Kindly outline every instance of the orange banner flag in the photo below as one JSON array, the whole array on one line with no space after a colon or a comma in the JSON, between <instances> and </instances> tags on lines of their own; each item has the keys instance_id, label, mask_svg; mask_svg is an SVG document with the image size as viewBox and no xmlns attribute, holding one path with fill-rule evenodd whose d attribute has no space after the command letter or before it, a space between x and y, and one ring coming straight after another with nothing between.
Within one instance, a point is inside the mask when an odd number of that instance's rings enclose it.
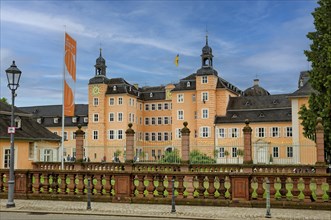
<instances>
[{"instance_id":1,"label":"orange banner flag","mask_svg":"<svg viewBox=\"0 0 331 220\"><path fill-rule=\"evenodd\" d=\"M74 116L75 111L74 106L75 108L74 99L74 95L72 85L73 87L76 81L76 42L71 36L66 33L65 34L65 68L64 89L64 115L67 116Z\"/></svg>"}]
</instances>

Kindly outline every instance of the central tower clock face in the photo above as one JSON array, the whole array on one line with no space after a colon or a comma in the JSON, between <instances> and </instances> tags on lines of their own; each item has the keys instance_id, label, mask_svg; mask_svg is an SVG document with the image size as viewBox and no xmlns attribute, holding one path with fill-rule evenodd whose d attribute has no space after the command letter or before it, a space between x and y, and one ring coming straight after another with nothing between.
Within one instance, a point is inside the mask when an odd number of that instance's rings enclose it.
<instances>
[{"instance_id":1,"label":"central tower clock face","mask_svg":"<svg viewBox=\"0 0 331 220\"><path fill-rule=\"evenodd\" d=\"M93 86L92 91L92 95L96 95L100 94L100 90L98 86Z\"/></svg>"}]
</instances>

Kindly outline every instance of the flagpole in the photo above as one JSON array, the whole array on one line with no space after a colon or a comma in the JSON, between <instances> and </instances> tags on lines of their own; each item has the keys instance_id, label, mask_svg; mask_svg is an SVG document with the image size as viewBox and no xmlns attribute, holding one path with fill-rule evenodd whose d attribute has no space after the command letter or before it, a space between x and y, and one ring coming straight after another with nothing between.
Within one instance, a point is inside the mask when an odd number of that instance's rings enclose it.
<instances>
[{"instance_id":1,"label":"flagpole","mask_svg":"<svg viewBox=\"0 0 331 220\"><path fill-rule=\"evenodd\" d=\"M62 130L61 151L61 169L64 170L64 160L63 156L64 150L64 127L65 119L64 108L65 96L64 92L65 84L65 52L66 54L65 47L65 42L67 41L64 41L64 47L63 64L63 78L62 83L63 87L62 98ZM65 27L64 38L66 35L66 26L63 27Z\"/></svg>"}]
</instances>

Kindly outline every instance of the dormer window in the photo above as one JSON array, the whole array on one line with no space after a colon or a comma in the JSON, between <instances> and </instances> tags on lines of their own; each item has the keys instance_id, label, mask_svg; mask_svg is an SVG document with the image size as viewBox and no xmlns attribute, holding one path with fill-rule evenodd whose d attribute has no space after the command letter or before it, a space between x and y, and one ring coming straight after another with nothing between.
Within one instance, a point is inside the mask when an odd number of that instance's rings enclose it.
<instances>
[{"instance_id":1,"label":"dormer window","mask_svg":"<svg viewBox=\"0 0 331 220\"><path fill-rule=\"evenodd\" d=\"M21 128L21 118L20 117L16 117L14 120L15 124L15 126L17 129Z\"/></svg>"},{"instance_id":2,"label":"dormer window","mask_svg":"<svg viewBox=\"0 0 331 220\"><path fill-rule=\"evenodd\" d=\"M115 86L113 86L113 91L116 91L117 89L117 87Z\"/></svg>"},{"instance_id":3,"label":"dormer window","mask_svg":"<svg viewBox=\"0 0 331 220\"><path fill-rule=\"evenodd\" d=\"M273 100L273 104L275 105L280 103L279 102L278 100Z\"/></svg>"},{"instance_id":4,"label":"dormer window","mask_svg":"<svg viewBox=\"0 0 331 220\"><path fill-rule=\"evenodd\" d=\"M261 112L259 115L260 118L264 118L265 117L264 113Z\"/></svg>"},{"instance_id":5,"label":"dormer window","mask_svg":"<svg viewBox=\"0 0 331 220\"><path fill-rule=\"evenodd\" d=\"M239 116L237 114L233 114L232 117L233 118L237 118Z\"/></svg>"},{"instance_id":6,"label":"dormer window","mask_svg":"<svg viewBox=\"0 0 331 220\"><path fill-rule=\"evenodd\" d=\"M248 101L246 101L245 106L251 105L250 104L250 102Z\"/></svg>"},{"instance_id":7,"label":"dormer window","mask_svg":"<svg viewBox=\"0 0 331 220\"><path fill-rule=\"evenodd\" d=\"M37 118L37 123L41 124L42 122L42 118Z\"/></svg>"},{"instance_id":8,"label":"dormer window","mask_svg":"<svg viewBox=\"0 0 331 220\"><path fill-rule=\"evenodd\" d=\"M190 85L190 82L187 82L187 87L190 87L191 83Z\"/></svg>"},{"instance_id":9,"label":"dormer window","mask_svg":"<svg viewBox=\"0 0 331 220\"><path fill-rule=\"evenodd\" d=\"M88 117L84 117L84 123L88 123Z\"/></svg>"},{"instance_id":10,"label":"dormer window","mask_svg":"<svg viewBox=\"0 0 331 220\"><path fill-rule=\"evenodd\" d=\"M77 117L72 117L72 123L77 123Z\"/></svg>"},{"instance_id":11,"label":"dormer window","mask_svg":"<svg viewBox=\"0 0 331 220\"><path fill-rule=\"evenodd\" d=\"M59 118L54 118L54 122L55 124L59 123Z\"/></svg>"},{"instance_id":12,"label":"dormer window","mask_svg":"<svg viewBox=\"0 0 331 220\"><path fill-rule=\"evenodd\" d=\"M153 97L153 93L150 93L150 97Z\"/></svg>"},{"instance_id":13,"label":"dormer window","mask_svg":"<svg viewBox=\"0 0 331 220\"><path fill-rule=\"evenodd\" d=\"M132 91L132 87L130 85L129 89L130 93Z\"/></svg>"}]
</instances>

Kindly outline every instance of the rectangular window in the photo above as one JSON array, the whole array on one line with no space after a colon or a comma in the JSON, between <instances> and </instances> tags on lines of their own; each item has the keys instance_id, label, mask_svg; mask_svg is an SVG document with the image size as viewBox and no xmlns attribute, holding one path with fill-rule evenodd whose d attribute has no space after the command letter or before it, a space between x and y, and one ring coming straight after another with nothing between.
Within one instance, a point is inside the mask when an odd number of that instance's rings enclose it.
<instances>
[{"instance_id":1,"label":"rectangular window","mask_svg":"<svg viewBox=\"0 0 331 220\"><path fill-rule=\"evenodd\" d=\"M152 149L152 157L155 157L156 156L155 151L155 149Z\"/></svg>"},{"instance_id":2,"label":"rectangular window","mask_svg":"<svg viewBox=\"0 0 331 220\"><path fill-rule=\"evenodd\" d=\"M184 120L184 111L182 110L178 110L177 113L177 119L180 120Z\"/></svg>"},{"instance_id":3,"label":"rectangular window","mask_svg":"<svg viewBox=\"0 0 331 220\"><path fill-rule=\"evenodd\" d=\"M197 119L198 118L197 113L197 111L194 111L194 119Z\"/></svg>"},{"instance_id":4,"label":"rectangular window","mask_svg":"<svg viewBox=\"0 0 331 220\"><path fill-rule=\"evenodd\" d=\"M66 132L64 132L64 140L67 141L68 139L68 133Z\"/></svg>"},{"instance_id":5,"label":"rectangular window","mask_svg":"<svg viewBox=\"0 0 331 220\"><path fill-rule=\"evenodd\" d=\"M157 120L158 120L158 124L161 125L162 123L162 117L158 117Z\"/></svg>"},{"instance_id":6,"label":"rectangular window","mask_svg":"<svg viewBox=\"0 0 331 220\"><path fill-rule=\"evenodd\" d=\"M72 138L73 140L76 139L76 132L72 132Z\"/></svg>"},{"instance_id":7,"label":"rectangular window","mask_svg":"<svg viewBox=\"0 0 331 220\"><path fill-rule=\"evenodd\" d=\"M149 133L145 133L145 141L149 141Z\"/></svg>"},{"instance_id":8,"label":"rectangular window","mask_svg":"<svg viewBox=\"0 0 331 220\"><path fill-rule=\"evenodd\" d=\"M169 117L164 117L164 123L165 125L169 124Z\"/></svg>"},{"instance_id":9,"label":"rectangular window","mask_svg":"<svg viewBox=\"0 0 331 220\"><path fill-rule=\"evenodd\" d=\"M93 122L98 122L99 121L99 117L98 113L94 113L96 114L93 114Z\"/></svg>"},{"instance_id":10,"label":"rectangular window","mask_svg":"<svg viewBox=\"0 0 331 220\"><path fill-rule=\"evenodd\" d=\"M257 131L257 137L263 138L264 136L265 138L265 128L257 128L256 133Z\"/></svg>"},{"instance_id":11,"label":"rectangular window","mask_svg":"<svg viewBox=\"0 0 331 220\"><path fill-rule=\"evenodd\" d=\"M115 131L113 130L109 130L109 139L111 140L115 139Z\"/></svg>"},{"instance_id":12,"label":"rectangular window","mask_svg":"<svg viewBox=\"0 0 331 220\"><path fill-rule=\"evenodd\" d=\"M122 105L123 103L123 99L124 98L120 97L118 99L118 105Z\"/></svg>"},{"instance_id":13,"label":"rectangular window","mask_svg":"<svg viewBox=\"0 0 331 220\"><path fill-rule=\"evenodd\" d=\"M225 130L224 128L219 128L219 133L218 131L219 135L219 138L225 138L226 137Z\"/></svg>"},{"instance_id":14,"label":"rectangular window","mask_svg":"<svg viewBox=\"0 0 331 220\"><path fill-rule=\"evenodd\" d=\"M151 124L154 125L156 124L156 119L157 118L153 117L151 119Z\"/></svg>"},{"instance_id":15,"label":"rectangular window","mask_svg":"<svg viewBox=\"0 0 331 220\"><path fill-rule=\"evenodd\" d=\"M109 122L114 122L115 120L115 118L113 117L115 117L114 114L115 113L109 113Z\"/></svg>"},{"instance_id":16,"label":"rectangular window","mask_svg":"<svg viewBox=\"0 0 331 220\"><path fill-rule=\"evenodd\" d=\"M168 141L169 139L169 137L168 132L165 132L164 135L164 141Z\"/></svg>"},{"instance_id":17,"label":"rectangular window","mask_svg":"<svg viewBox=\"0 0 331 220\"><path fill-rule=\"evenodd\" d=\"M4 168L10 168L10 149L5 149L4 154Z\"/></svg>"},{"instance_id":18,"label":"rectangular window","mask_svg":"<svg viewBox=\"0 0 331 220\"><path fill-rule=\"evenodd\" d=\"M200 137L206 138L210 136L210 134L209 127L201 127L200 130Z\"/></svg>"},{"instance_id":19,"label":"rectangular window","mask_svg":"<svg viewBox=\"0 0 331 220\"><path fill-rule=\"evenodd\" d=\"M115 103L115 102L114 98L109 98L109 105L114 105Z\"/></svg>"},{"instance_id":20,"label":"rectangular window","mask_svg":"<svg viewBox=\"0 0 331 220\"><path fill-rule=\"evenodd\" d=\"M196 95L194 93L192 96L192 102L195 102L196 100Z\"/></svg>"},{"instance_id":21,"label":"rectangular window","mask_svg":"<svg viewBox=\"0 0 331 220\"><path fill-rule=\"evenodd\" d=\"M118 130L118 139L121 139L119 140L123 139L123 130Z\"/></svg>"},{"instance_id":22,"label":"rectangular window","mask_svg":"<svg viewBox=\"0 0 331 220\"><path fill-rule=\"evenodd\" d=\"M204 84L208 83L208 76L202 76L201 81L202 79L201 83Z\"/></svg>"},{"instance_id":23,"label":"rectangular window","mask_svg":"<svg viewBox=\"0 0 331 220\"><path fill-rule=\"evenodd\" d=\"M286 127L285 130L286 137L292 137L292 127Z\"/></svg>"},{"instance_id":24,"label":"rectangular window","mask_svg":"<svg viewBox=\"0 0 331 220\"><path fill-rule=\"evenodd\" d=\"M145 125L149 125L149 118L145 118Z\"/></svg>"},{"instance_id":25,"label":"rectangular window","mask_svg":"<svg viewBox=\"0 0 331 220\"><path fill-rule=\"evenodd\" d=\"M162 141L162 133L160 132L158 132L158 141Z\"/></svg>"},{"instance_id":26,"label":"rectangular window","mask_svg":"<svg viewBox=\"0 0 331 220\"><path fill-rule=\"evenodd\" d=\"M202 117L203 119L207 119L209 117L209 113L208 109L202 109Z\"/></svg>"},{"instance_id":27,"label":"rectangular window","mask_svg":"<svg viewBox=\"0 0 331 220\"><path fill-rule=\"evenodd\" d=\"M151 135L151 140L154 141L156 140L156 133L152 132Z\"/></svg>"},{"instance_id":28,"label":"rectangular window","mask_svg":"<svg viewBox=\"0 0 331 220\"><path fill-rule=\"evenodd\" d=\"M202 96L201 97L203 102L208 101L208 92L202 92Z\"/></svg>"},{"instance_id":29,"label":"rectangular window","mask_svg":"<svg viewBox=\"0 0 331 220\"><path fill-rule=\"evenodd\" d=\"M273 127L270 129L270 133L271 137L279 137L280 136L279 133L279 127Z\"/></svg>"},{"instance_id":30,"label":"rectangular window","mask_svg":"<svg viewBox=\"0 0 331 220\"><path fill-rule=\"evenodd\" d=\"M168 103L164 103L164 110L168 110L169 108L169 104Z\"/></svg>"},{"instance_id":31,"label":"rectangular window","mask_svg":"<svg viewBox=\"0 0 331 220\"><path fill-rule=\"evenodd\" d=\"M158 106L158 110L162 110L162 103L158 103L157 106Z\"/></svg>"},{"instance_id":32,"label":"rectangular window","mask_svg":"<svg viewBox=\"0 0 331 220\"><path fill-rule=\"evenodd\" d=\"M184 101L184 94L177 94L177 103L183 103Z\"/></svg>"},{"instance_id":33,"label":"rectangular window","mask_svg":"<svg viewBox=\"0 0 331 220\"><path fill-rule=\"evenodd\" d=\"M118 122L122 122L123 120L123 113L118 113Z\"/></svg>"},{"instance_id":34,"label":"rectangular window","mask_svg":"<svg viewBox=\"0 0 331 220\"><path fill-rule=\"evenodd\" d=\"M273 155L271 155L275 158L278 158L279 156L279 148L277 147L273 147Z\"/></svg>"},{"instance_id":35,"label":"rectangular window","mask_svg":"<svg viewBox=\"0 0 331 220\"><path fill-rule=\"evenodd\" d=\"M94 129L92 139L95 140L99 139L98 138L98 132L99 131L95 130Z\"/></svg>"},{"instance_id":36,"label":"rectangular window","mask_svg":"<svg viewBox=\"0 0 331 220\"><path fill-rule=\"evenodd\" d=\"M292 146L288 146L287 149L287 156L288 158L292 158L293 156L293 147Z\"/></svg>"},{"instance_id":37,"label":"rectangular window","mask_svg":"<svg viewBox=\"0 0 331 220\"><path fill-rule=\"evenodd\" d=\"M145 104L145 111L148 111L149 109L149 104Z\"/></svg>"},{"instance_id":38,"label":"rectangular window","mask_svg":"<svg viewBox=\"0 0 331 220\"><path fill-rule=\"evenodd\" d=\"M177 128L176 131L176 138L178 139L182 137L181 133L181 129L179 128Z\"/></svg>"},{"instance_id":39,"label":"rectangular window","mask_svg":"<svg viewBox=\"0 0 331 220\"><path fill-rule=\"evenodd\" d=\"M225 148L224 147L220 147L219 150L219 157L224 158L225 156Z\"/></svg>"},{"instance_id":40,"label":"rectangular window","mask_svg":"<svg viewBox=\"0 0 331 220\"><path fill-rule=\"evenodd\" d=\"M47 162L51 162L52 160L52 150L50 149L44 149L44 156L43 161Z\"/></svg>"},{"instance_id":41,"label":"rectangular window","mask_svg":"<svg viewBox=\"0 0 331 220\"><path fill-rule=\"evenodd\" d=\"M233 158L237 157L237 147L232 147L232 157L235 157Z\"/></svg>"},{"instance_id":42,"label":"rectangular window","mask_svg":"<svg viewBox=\"0 0 331 220\"><path fill-rule=\"evenodd\" d=\"M156 110L156 105L155 104L151 104L151 110L154 110L152 111Z\"/></svg>"},{"instance_id":43,"label":"rectangular window","mask_svg":"<svg viewBox=\"0 0 331 220\"><path fill-rule=\"evenodd\" d=\"M93 97L93 106L98 106L99 104L99 99L95 97L94 99Z\"/></svg>"},{"instance_id":44,"label":"rectangular window","mask_svg":"<svg viewBox=\"0 0 331 220\"><path fill-rule=\"evenodd\" d=\"M238 128L230 128L229 131L229 137L234 138L235 138L239 137L239 132Z\"/></svg>"}]
</instances>

